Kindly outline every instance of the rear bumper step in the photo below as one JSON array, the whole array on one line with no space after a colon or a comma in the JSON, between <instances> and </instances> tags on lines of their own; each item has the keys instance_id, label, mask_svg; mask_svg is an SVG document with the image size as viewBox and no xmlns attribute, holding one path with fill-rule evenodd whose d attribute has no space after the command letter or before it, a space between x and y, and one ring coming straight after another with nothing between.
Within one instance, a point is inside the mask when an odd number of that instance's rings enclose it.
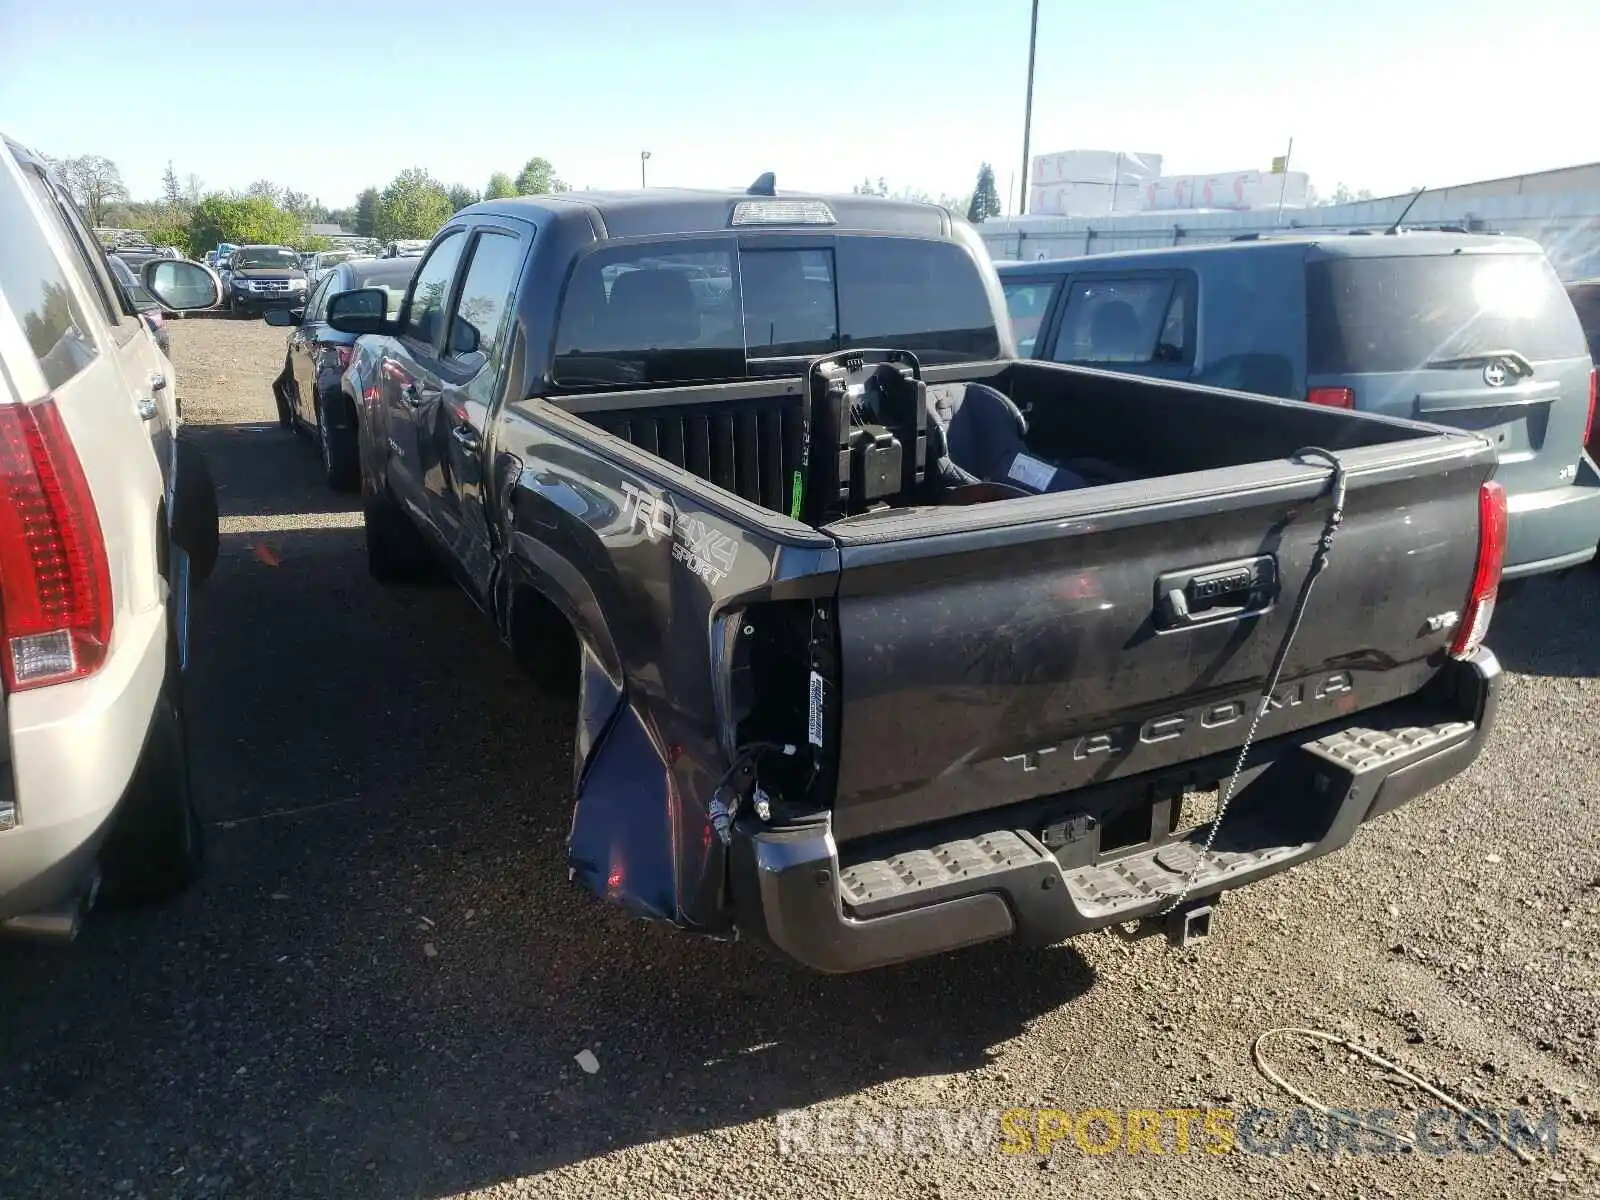
<instances>
[{"instance_id":1,"label":"rear bumper step","mask_svg":"<svg viewBox=\"0 0 1600 1200\"><path fill-rule=\"evenodd\" d=\"M1344 846L1361 823L1390 811L1464 769L1475 758L1492 721L1498 662L1485 650L1471 661L1447 665L1427 721L1418 721L1417 706L1390 706L1359 715L1365 725L1310 731L1313 740L1261 748L1275 759L1240 790L1210 851L1203 850L1206 826L1169 841L1068 868L1028 829L1001 828L843 865L827 818L782 828L741 821L733 849L732 876L738 923L744 933L808 967L827 972L859 971L1012 935L1039 945L1113 925L1157 918L1195 873L1184 908Z\"/></svg>"}]
</instances>

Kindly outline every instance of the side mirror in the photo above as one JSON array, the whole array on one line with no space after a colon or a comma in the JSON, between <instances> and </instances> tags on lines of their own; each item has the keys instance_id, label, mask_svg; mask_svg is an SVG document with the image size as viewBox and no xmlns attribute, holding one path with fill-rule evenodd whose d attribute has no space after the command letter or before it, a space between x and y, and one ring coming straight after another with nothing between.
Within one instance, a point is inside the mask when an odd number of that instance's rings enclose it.
<instances>
[{"instance_id":1,"label":"side mirror","mask_svg":"<svg viewBox=\"0 0 1600 1200\"><path fill-rule=\"evenodd\" d=\"M387 315L388 296L384 289L370 288L338 293L330 299L325 320L334 330L355 334L385 333L390 327Z\"/></svg>"},{"instance_id":2,"label":"side mirror","mask_svg":"<svg viewBox=\"0 0 1600 1200\"><path fill-rule=\"evenodd\" d=\"M266 324L279 327L298 326L303 322L304 308L293 308L291 309L267 309L263 315Z\"/></svg>"},{"instance_id":3,"label":"side mirror","mask_svg":"<svg viewBox=\"0 0 1600 1200\"><path fill-rule=\"evenodd\" d=\"M152 259L142 266L141 277L144 287L167 308L174 311L193 311L213 308L221 301L222 287L216 274L202 264L186 260Z\"/></svg>"},{"instance_id":4,"label":"side mirror","mask_svg":"<svg viewBox=\"0 0 1600 1200\"><path fill-rule=\"evenodd\" d=\"M449 352L453 355L466 355L476 352L480 345L480 335L478 329L471 323L458 315L453 320L450 338Z\"/></svg>"}]
</instances>

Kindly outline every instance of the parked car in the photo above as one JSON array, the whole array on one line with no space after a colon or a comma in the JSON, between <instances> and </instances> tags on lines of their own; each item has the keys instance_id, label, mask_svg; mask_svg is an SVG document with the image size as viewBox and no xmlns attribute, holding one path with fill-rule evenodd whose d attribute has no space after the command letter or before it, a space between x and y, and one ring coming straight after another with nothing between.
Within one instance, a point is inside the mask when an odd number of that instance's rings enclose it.
<instances>
[{"instance_id":1,"label":"parked car","mask_svg":"<svg viewBox=\"0 0 1600 1200\"><path fill-rule=\"evenodd\" d=\"M313 431L322 457L326 483L337 490L351 490L358 481L355 404L341 391L341 378L352 361L356 336L333 329L325 320L327 305L333 296L360 288L382 290L388 298L386 314L396 316L419 259L361 259L336 264L325 273L303 309L271 310L264 315L269 324L291 327L283 370L272 386L281 426Z\"/></svg>"},{"instance_id":2,"label":"parked car","mask_svg":"<svg viewBox=\"0 0 1600 1200\"><path fill-rule=\"evenodd\" d=\"M739 932L815 969L853 971L1013 935L1042 943L1128 921L1198 935L1216 895L1345 845L1358 828L1467 767L1492 724L1498 664L1482 646L1499 580L1505 513L1492 445L1477 434L1351 411L1016 358L999 281L974 230L937 207L865 197L774 196L769 175L747 193L568 194L484 202L456 213L433 239L396 317L384 291L346 291L329 299L327 320L373 360L357 412L368 567L380 581L404 579L443 563L538 679L580 687L569 876L611 902L701 932ZM1184 797L1213 783L1227 794L1248 769L1217 830Z\"/></svg>"},{"instance_id":3,"label":"parked car","mask_svg":"<svg viewBox=\"0 0 1600 1200\"><path fill-rule=\"evenodd\" d=\"M406 257L420 257L430 244L426 239L402 239L388 242L384 247L381 257L387 258Z\"/></svg>"},{"instance_id":4,"label":"parked car","mask_svg":"<svg viewBox=\"0 0 1600 1200\"><path fill-rule=\"evenodd\" d=\"M314 288L327 273L336 265L350 261L358 256L355 251L347 249L334 250L318 252L309 256L306 266L309 287Z\"/></svg>"},{"instance_id":5,"label":"parked car","mask_svg":"<svg viewBox=\"0 0 1600 1200\"><path fill-rule=\"evenodd\" d=\"M1578 566L1593 557L1600 534L1600 471L1582 452L1591 420L1595 374L1576 315L1540 245L1527 239L1441 232L1407 232L1390 235L1292 236L1004 265L1000 270L1008 301L1023 329L1038 331L1022 351L1036 357L1446 424L1479 432L1495 444L1511 511L1505 577L1509 580Z\"/></svg>"},{"instance_id":6,"label":"parked car","mask_svg":"<svg viewBox=\"0 0 1600 1200\"><path fill-rule=\"evenodd\" d=\"M304 304L308 289L306 273L300 266L297 253L288 247L267 245L244 245L236 248L231 255L228 279L229 311L238 314L260 313L273 308L297 307Z\"/></svg>"},{"instance_id":7,"label":"parked car","mask_svg":"<svg viewBox=\"0 0 1600 1200\"><path fill-rule=\"evenodd\" d=\"M161 304L144 286L120 255L113 254L107 257L111 273L124 292L127 300L145 323L162 354L170 360L170 341Z\"/></svg>"},{"instance_id":8,"label":"parked car","mask_svg":"<svg viewBox=\"0 0 1600 1200\"><path fill-rule=\"evenodd\" d=\"M0 932L69 937L94 897L127 903L171 894L192 880L202 864L202 837L188 777L183 694L190 584L208 574L217 554L216 498L203 458L179 432L172 365L138 328L140 317L108 269L106 257L73 204L36 155L0 137L0 477L0 681L4 694L0 776ZM210 307L219 300L219 281L200 264L160 258L145 264L140 283L172 311Z\"/></svg>"},{"instance_id":9,"label":"parked car","mask_svg":"<svg viewBox=\"0 0 1600 1200\"><path fill-rule=\"evenodd\" d=\"M144 244L118 247L115 251L136 275L141 272L145 263L159 259L174 259L180 257L175 249Z\"/></svg>"}]
</instances>

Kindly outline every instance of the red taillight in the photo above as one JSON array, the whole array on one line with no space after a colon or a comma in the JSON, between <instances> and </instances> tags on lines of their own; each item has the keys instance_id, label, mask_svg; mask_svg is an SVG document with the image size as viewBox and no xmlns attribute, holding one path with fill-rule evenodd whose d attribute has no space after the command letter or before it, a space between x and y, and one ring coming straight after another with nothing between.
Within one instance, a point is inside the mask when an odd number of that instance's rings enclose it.
<instances>
[{"instance_id":1,"label":"red taillight","mask_svg":"<svg viewBox=\"0 0 1600 1200\"><path fill-rule=\"evenodd\" d=\"M1312 404L1329 407L1352 409L1354 404L1354 390L1347 387L1312 387L1307 394L1307 401Z\"/></svg>"},{"instance_id":2,"label":"red taillight","mask_svg":"<svg viewBox=\"0 0 1600 1200\"><path fill-rule=\"evenodd\" d=\"M1505 555L1508 520L1505 490L1501 484L1492 480L1481 485L1479 501L1479 536L1476 568L1466 608L1462 615L1450 653L1455 658L1468 658L1481 646L1493 616Z\"/></svg>"},{"instance_id":3,"label":"red taillight","mask_svg":"<svg viewBox=\"0 0 1600 1200\"><path fill-rule=\"evenodd\" d=\"M0 634L5 642L0 665L9 692L91 675L103 662L112 631L111 583L104 542L90 489L54 402L49 399L26 405L0 405Z\"/></svg>"},{"instance_id":4,"label":"red taillight","mask_svg":"<svg viewBox=\"0 0 1600 1200\"><path fill-rule=\"evenodd\" d=\"M1597 398L1600 394L1600 369L1592 367L1589 380L1588 414L1586 421L1583 441L1592 456L1600 456L1600 431L1596 430L1595 423Z\"/></svg>"},{"instance_id":5,"label":"red taillight","mask_svg":"<svg viewBox=\"0 0 1600 1200\"><path fill-rule=\"evenodd\" d=\"M334 347L335 354L339 368L341 372L349 367L354 355L354 346L340 345Z\"/></svg>"}]
</instances>

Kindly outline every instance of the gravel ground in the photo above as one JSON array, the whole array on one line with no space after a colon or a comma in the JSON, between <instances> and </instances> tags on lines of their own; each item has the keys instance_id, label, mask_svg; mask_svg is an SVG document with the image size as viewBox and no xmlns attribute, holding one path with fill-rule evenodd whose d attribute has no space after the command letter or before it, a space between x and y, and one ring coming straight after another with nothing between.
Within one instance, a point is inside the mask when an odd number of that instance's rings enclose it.
<instances>
[{"instance_id":1,"label":"gravel ground","mask_svg":"<svg viewBox=\"0 0 1600 1200\"><path fill-rule=\"evenodd\" d=\"M467 600L449 587L380 590L365 574L355 505L320 488L312 447L276 429L267 383L281 362L284 333L257 322L184 320L171 332L186 412L213 461L224 515L224 557L198 605L192 697L195 770L212 845L209 874L181 900L139 913L97 913L74 947L0 946L0 1196L91 1196L750 1196L1576 1196L1600 1193L1600 819L1600 738L1600 571L1534 584L1500 612L1491 640L1510 671L1492 744L1470 772L1360 834L1348 850L1227 898L1212 938L1189 952L1099 935L1043 951L997 946L854 978L812 978L741 945L709 943L618 918L566 882L563 858L572 705L533 693ZM982 1110L1289 1106L1250 1063L1254 1035L1276 1025L1312 1025L1358 1038L1477 1106L1559 1111L1559 1153L1527 1167L1505 1153L1375 1157L1187 1153L1087 1155L1068 1139L1049 1154L1001 1154L993 1122L978 1150L871 1142L864 1154L778 1153L778 1114L932 1122ZM1291 1076L1330 1105L1416 1109L1421 1099L1344 1054L1294 1051L1275 1053Z\"/></svg>"}]
</instances>

